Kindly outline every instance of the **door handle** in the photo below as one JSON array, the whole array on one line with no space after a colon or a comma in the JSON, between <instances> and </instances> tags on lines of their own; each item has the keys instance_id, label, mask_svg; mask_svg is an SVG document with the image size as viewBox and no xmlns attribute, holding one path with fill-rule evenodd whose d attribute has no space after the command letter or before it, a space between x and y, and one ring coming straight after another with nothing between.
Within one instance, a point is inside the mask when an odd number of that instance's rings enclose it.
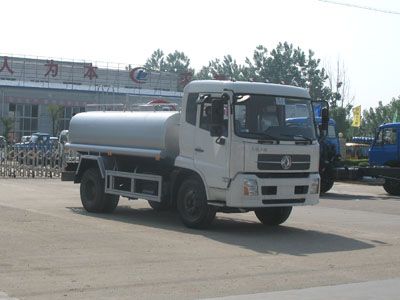
<instances>
[{"instance_id":1,"label":"door handle","mask_svg":"<svg viewBox=\"0 0 400 300\"><path fill-rule=\"evenodd\" d=\"M200 148L198 148L198 147L194 149L196 152L204 152L204 150Z\"/></svg>"}]
</instances>

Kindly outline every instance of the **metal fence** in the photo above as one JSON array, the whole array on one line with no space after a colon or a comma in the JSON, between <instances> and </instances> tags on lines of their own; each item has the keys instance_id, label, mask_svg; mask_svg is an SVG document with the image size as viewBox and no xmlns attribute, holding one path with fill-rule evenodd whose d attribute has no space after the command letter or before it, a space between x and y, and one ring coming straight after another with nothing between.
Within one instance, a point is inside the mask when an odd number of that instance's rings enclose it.
<instances>
[{"instance_id":1,"label":"metal fence","mask_svg":"<svg viewBox=\"0 0 400 300\"><path fill-rule=\"evenodd\" d=\"M12 145L3 145L0 149L0 177L5 178L57 178L61 176L62 167L66 160L65 156L58 145L54 147L50 150L43 148L20 149Z\"/></svg>"}]
</instances>

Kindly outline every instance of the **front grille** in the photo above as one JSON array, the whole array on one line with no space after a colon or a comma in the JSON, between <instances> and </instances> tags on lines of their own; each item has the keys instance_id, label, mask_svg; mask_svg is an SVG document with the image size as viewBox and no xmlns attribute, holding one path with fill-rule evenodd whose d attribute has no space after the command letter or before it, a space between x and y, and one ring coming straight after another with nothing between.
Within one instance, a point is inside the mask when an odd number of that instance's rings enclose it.
<instances>
[{"instance_id":1,"label":"front grille","mask_svg":"<svg viewBox=\"0 0 400 300\"><path fill-rule=\"evenodd\" d=\"M311 174L306 172L290 173L274 173L269 172L267 173L253 173L259 178L265 179L268 178L308 178L310 175Z\"/></svg>"},{"instance_id":2,"label":"front grille","mask_svg":"<svg viewBox=\"0 0 400 300\"><path fill-rule=\"evenodd\" d=\"M305 199L303 198L301 199L280 199L262 200L263 205L264 204L294 204L305 203Z\"/></svg>"},{"instance_id":3,"label":"front grille","mask_svg":"<svg viewBox=\"0 0 400 300\"><path fill-rule=\"evenodd\" d=\"M258 156L257 165L258 169L263 170L306 170L310 168L310 155L298 155L276 154L259 154ZM284 169L281 163L285 156L290 157L291 163L290 167Z\"/></svg>"}]
</instances>

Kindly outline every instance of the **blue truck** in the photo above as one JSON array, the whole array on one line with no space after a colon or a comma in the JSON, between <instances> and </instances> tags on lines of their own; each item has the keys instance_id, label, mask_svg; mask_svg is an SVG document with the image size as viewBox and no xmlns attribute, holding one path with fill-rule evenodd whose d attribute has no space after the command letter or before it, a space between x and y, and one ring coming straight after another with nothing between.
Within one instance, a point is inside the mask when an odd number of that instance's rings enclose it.
<instances>
[{"instance_id":1,"label":"blue truck","mask_svg":"<svg viewBox=\"0 0 400 300\"><path fill-rule=\"evenodd\" d=\"M50 134L46 133L36 132L37 133L33 133L29 141L14 144L14 146L15 150L19 151L24 150L38 150L51 151L53 147L53 144L50 138Z\"/></svg>"},{"instance_id":2,"label":"blue truck","mask_svg":"<svg viewBox=\"0 0 400 300\"><path fill-rule=\"evenodd\" d=\"M381 166L400 167L400 122L398 123L389 123L381 125L378 130L376 137L369 151L369 161L370 165L375 166Z\"/></svg>"},{"instance_id":3,"label":"blue truck","mask_svg":"<svg viewBox=\"0 0 400 300\"><path fill-rule=\"evenodd\" d=\"M360 176L370 176L384 178L385 180L383 187L388 194L400 196L400 122L395 123L389 123L379 126L374 142L373 142L369 151L369 168L359 168Z\"/></svg>"},{"instance_id":4,"label":"blue truck","mask_svg":"<svg viewBox=\"0 0 400 300\"><path fill-rule=\"evenodd\" d=\"M400 196L400 122L396 123L388 123L380 125L369 150L369 166L365 167L341 167L335 168L335 180L357 180L367 176L369 177L382 178L384 179L383 187L388 194L393 195Z\"/></svg>"},{"instance_id":5,"label":"blue truck","mask_svg":"<svg viewBox=\"0 0 400 300\"><path fill-rule=\"evenodd\" d=\"M340 159L340 144L336 127L336 123L333 119L329 119L328 126L326 133L321 135L319 131L322 121L322 117L315 117L315 123L318 128L317 132L318 134L318 139L320 146L320 157L319 170L321 181L320 193L323 194L329 191L333 187L335 179L335 167L337 167ZM306 126L307 119L299 117L300 118L290 118L286 120L288 124L294 124L297 126L302 125Z\"/></svg>"},{"instance_id":6,"label":"blue truck","mask_svg":"<svg viewBox=\"0 0 400 300\"><path fill-rule=\"evenodd\" d=\"M17 143L13 145L13 155L17 161L22 164L40 164L49 161L53 154L53 150L57 150L57 144L51 136L47 133L36 132L31 135L29 141L25 142Z\"/></svg>"}]
</instances>

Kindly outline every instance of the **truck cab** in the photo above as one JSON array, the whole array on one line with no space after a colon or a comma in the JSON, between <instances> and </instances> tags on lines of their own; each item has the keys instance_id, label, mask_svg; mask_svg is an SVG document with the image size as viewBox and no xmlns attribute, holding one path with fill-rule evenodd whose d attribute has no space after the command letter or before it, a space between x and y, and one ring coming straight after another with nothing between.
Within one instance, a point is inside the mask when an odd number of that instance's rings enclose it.
<instances>
[{"instance_id":1,"label":"truck cab","mask_svg":"<svg viewBox=\"0 0 400 300\"><path fill-rule=\"evenodd\" d=\"M318 163L319 159L319 146L317 140L310 96L306 90L299 88L273 84L240 82L196 81L189 84L184 91L183 111L181 117L180 155L176 159L176 165L185 168L190 168L196 171L206 186L207 198L222 206L250 209L312 204L318 203L319 185ZM304 124L300 125L292 123L288 120L295 117L304 118ZM212 115L219 112L221 116L216 118ZM220 106L215 110L213 106ZM219 118L219 122L214 121Z\"/></svg>"},{"instance_id":2,"label":"truck cab","mask_svg":"<svg viewBox=\"0 0 400 300\"><path fill-rule=\"evenodd\" d=\"M379 126L375 139L369 151L369 162L371 166L383 166L400 167L400 123L387 123Z\"/></svg>"}]
</instances>

